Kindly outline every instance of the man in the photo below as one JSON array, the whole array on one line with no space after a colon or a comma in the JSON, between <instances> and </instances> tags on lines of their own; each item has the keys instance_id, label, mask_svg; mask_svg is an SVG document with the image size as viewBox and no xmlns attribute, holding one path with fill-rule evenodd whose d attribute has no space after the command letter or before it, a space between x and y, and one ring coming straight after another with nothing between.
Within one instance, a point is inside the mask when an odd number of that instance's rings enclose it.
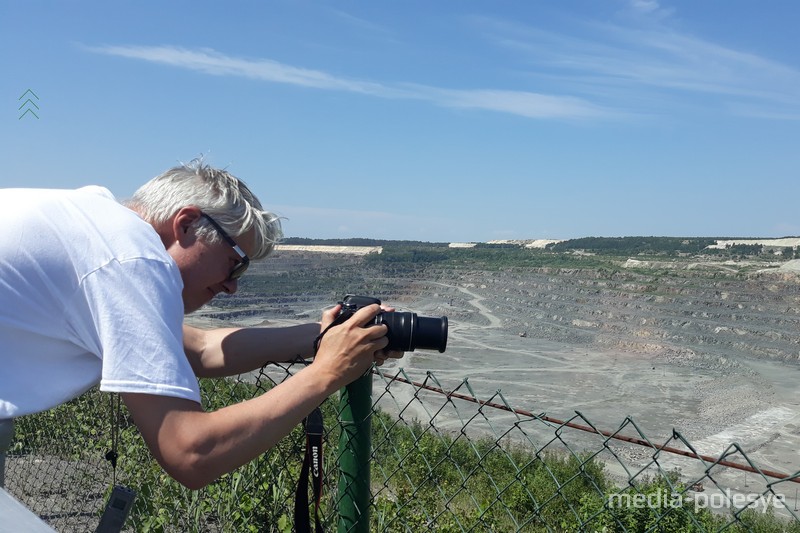
<instances>
[{"instance_id":1,"label":"man","mask_svg":"<svg viewBox=\"0 0 800 533\"><path fill-rule=\"evenodd\" d=\"M268 256L281 234L278 218L265 210L244 183L228 173L196 161L166 171L140 188L123 206L106 189L91 186L76 190L0 189L0 412L0 421L45 410L76 397L99 382L101 391L119 392L151 452L167 473L190 489L198 489L265 452L283 437L328 396L365 373L371 365L403 354L386 351L386 326L364 327L381 309L371 304L325 334L313 363L262 396L209 413L202 410L197 377L219 377L247 372L265 364L312 356L314 338L334 320L339 307L323 312L322 322L282 328L232 328L204 330L183 325L183 315L200 308L220 292L234 293L250 261Z\"/></svg>"}]
</instances>

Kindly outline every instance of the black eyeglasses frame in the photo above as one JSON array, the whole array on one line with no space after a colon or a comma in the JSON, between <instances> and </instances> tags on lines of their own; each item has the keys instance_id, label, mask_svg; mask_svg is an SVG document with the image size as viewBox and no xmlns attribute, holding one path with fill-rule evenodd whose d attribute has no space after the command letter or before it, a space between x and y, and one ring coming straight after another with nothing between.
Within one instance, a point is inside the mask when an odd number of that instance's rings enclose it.
<instances>
[{"instance_id":1,"label":"black eyeglasses frame","mask_svg":"<svg viewBox=\"0 0 800 533\"><path fill-rule=\"evenodd\" d=\"M210 215L201 212L201 216L207 220L215 229L225 242L231 246L241 259L233 268L228 276L227 281L231 281L238 280L244 274L248 267L250 262L249 258L241 248Z\"/></svg>"}]
</instances>

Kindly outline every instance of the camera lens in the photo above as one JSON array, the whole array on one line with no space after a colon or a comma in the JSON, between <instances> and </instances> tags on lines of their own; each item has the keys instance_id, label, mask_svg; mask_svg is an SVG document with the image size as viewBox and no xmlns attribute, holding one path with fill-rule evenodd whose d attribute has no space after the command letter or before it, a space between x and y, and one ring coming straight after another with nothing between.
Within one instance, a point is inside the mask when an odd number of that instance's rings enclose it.
<instances>
[{"instance_id":1,"label":"camera lens","mask_svg":"<svg viewBox=\"0 0 800 533\"><path fill-rule=\"evenodd\" d=\"M389 342L386 349L404 351L413 351L418 348L423 349L435 349L441 352L445 352L448 333L448 322L447 317L436 318L426 317L419 317L416 313L404 312L384 312L377 315L374 320L375 325L385 324L388 329L387 335Z\"/></svg>"}]
</instances>

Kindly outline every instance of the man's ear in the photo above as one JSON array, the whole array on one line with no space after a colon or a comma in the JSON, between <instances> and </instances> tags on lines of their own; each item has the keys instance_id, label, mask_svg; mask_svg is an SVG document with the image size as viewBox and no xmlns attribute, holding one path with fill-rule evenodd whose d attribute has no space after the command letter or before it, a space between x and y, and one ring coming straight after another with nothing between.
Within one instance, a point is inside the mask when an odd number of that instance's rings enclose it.
<instances>
[{"instance_id":1,"label":"man's ear","mask_svg":"<svg viewBox=\"0 0 800 533\"><path fill-rule=\"evenodd\" d=\"M188 206L180 209L173 218L172 223L172 230L174 238L183 245L187 245L192 243L196 237L191 228L202 216L202 212L200 208L193 206Z\"/></svg>"}]
</instances>

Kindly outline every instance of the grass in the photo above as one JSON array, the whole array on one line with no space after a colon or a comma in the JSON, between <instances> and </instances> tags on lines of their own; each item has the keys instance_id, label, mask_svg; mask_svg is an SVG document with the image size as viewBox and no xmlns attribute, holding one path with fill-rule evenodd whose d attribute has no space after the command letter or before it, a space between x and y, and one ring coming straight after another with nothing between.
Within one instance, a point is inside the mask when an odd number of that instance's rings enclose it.
<instances>
[{"instance_id":1,"label":"grass","mask_svg":"<svg viewBox=\"0 0 800 533\"><path fill-rule=\"evenodd\" d=\"M787 524L771 512L747 511L736 520L687 505L672 508L669 496L686 492L674 474L666 474L623 489L623 493L647 500L648 495L662 493L661 504L640 507L608 505L620 491L590 455L539 451L500 440L439 432L433 425L406 421L377 410L373 414L371 530L379 531L415 531L425 528L443 532L471 530L488 531L717 531L734 521L725 531L800 531L798 523ZM294 493L304 451L304 437L299 428L267 454L220 479L201 491L188 491L166 476L153 459L123 410L120 418L118 479L140 493L129 522L140 532L183 531L292 531ZM18 419L13 454L61 454L73 460L103 452L109 446L111 411L109 397L94 390L75 401L51 411ZM326 425L326 490L322 511L327 529L336 527L337 445L340 433L334 400L322 404ZM201 380L205 407L212 409L262 393L268 386L233 380Z\"/></svg>"}]
</instances>

